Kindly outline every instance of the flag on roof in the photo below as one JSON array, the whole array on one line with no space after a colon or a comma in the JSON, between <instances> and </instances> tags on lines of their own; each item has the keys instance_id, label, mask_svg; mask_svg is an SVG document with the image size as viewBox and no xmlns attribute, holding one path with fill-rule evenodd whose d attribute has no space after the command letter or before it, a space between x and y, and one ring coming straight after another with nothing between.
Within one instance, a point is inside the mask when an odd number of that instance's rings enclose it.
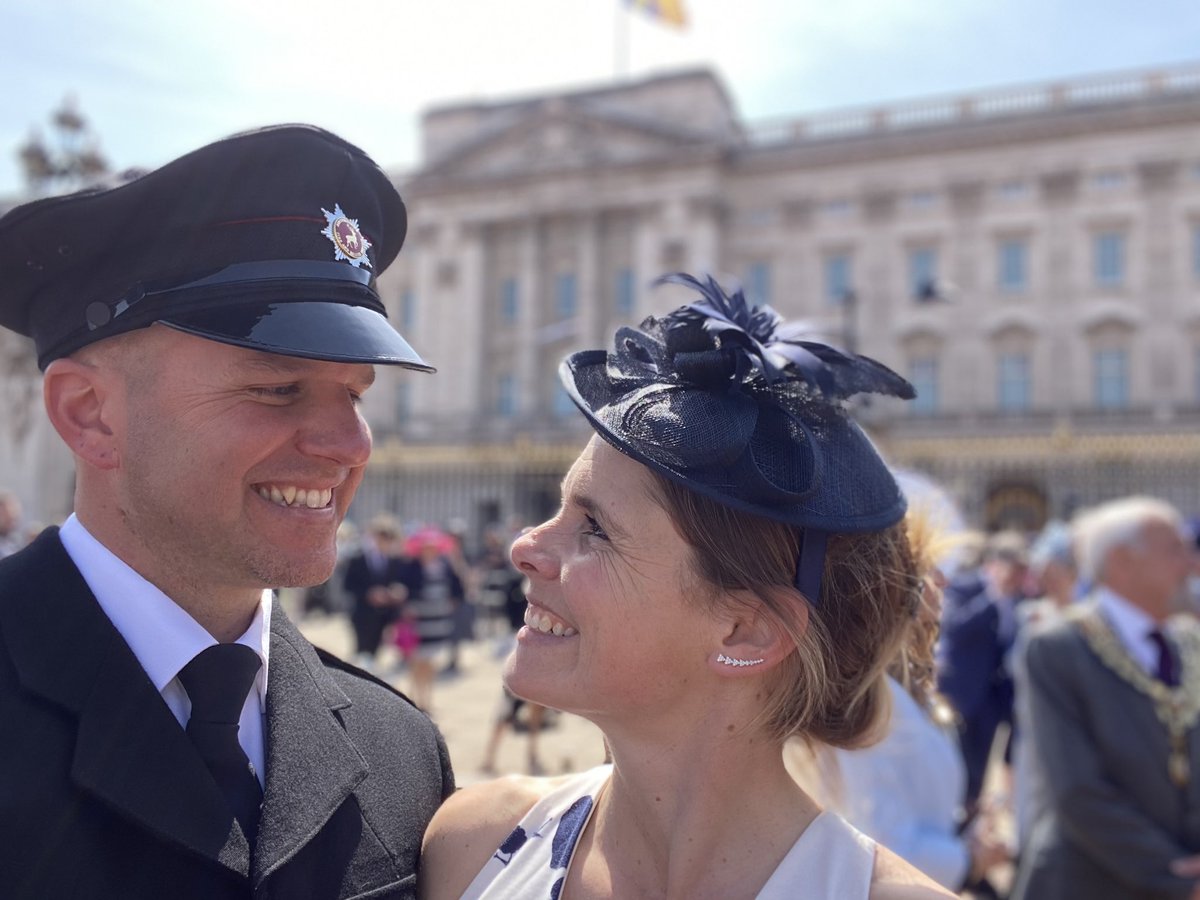
<instances>
[{"instance_id":1,"label":"flag on roof","mask_svg":"<svg viewBox=\"0 0 1200 900\"><path fill-rule=\"evenodd\" d=\"M687 17L682 0L625 0L627 7L640 10L663 23L681 28L686 27L687 23Z\"/></svg>"}]
</instances>

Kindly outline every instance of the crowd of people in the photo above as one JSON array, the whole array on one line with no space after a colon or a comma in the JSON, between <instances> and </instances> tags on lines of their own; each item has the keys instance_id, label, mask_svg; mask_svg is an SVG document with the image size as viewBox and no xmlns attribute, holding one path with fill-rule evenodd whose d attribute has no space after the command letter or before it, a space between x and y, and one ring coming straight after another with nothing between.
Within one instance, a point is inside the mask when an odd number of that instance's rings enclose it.
<instances>
[{"instance_id":1,"label":"crowd of people","mask_svg":"<svg viewBox=\"0 0 1200 900\"><path fill-rule=\"evenodd\" d=\"M372 448L359 402L380 365L434 371L390 324L374 280L401 251L408 213L392 182L362 151L318 127L282 125L221 140L122 186L26 204L0 218L0 324L34 340L48 418L76 460L74 511L66 521L27 537L14 496L0 492L0 694L7 727L0 756L0 883L11 898L722 897L923 900L963 893L1027 900L1200 900L1200 654L1196 532L1169 503L1140 496L1109 501L1033 535L1003 532L976 539L946 532L934 513L909 497L852 415L857 394L913 398L913 385L879 362L816 341L712 279L670 275L692 301L562 362L560 382L595 432L567 473L554 517L516 534L491 533L474 561L454 532L373 518L358 536L345 522ZM437 672L452 672L483 598L516 628L487 759L523 708L536 731L551 708L585 716L603 731L608 762L563 778L494 779L457 792L448 747L431 718ZM357 666L311 646L278 601L278 589L311 587L302 605L344 611L353 627ZM377 666L382 643L394 644L410 673L410 699Z\"/></svg>"}]
</instances>

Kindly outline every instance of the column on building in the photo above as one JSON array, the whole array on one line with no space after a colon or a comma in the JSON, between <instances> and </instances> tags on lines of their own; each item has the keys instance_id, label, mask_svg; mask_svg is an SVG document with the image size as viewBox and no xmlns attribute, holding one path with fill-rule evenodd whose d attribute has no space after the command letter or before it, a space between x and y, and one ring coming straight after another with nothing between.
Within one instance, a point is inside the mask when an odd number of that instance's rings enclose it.
<instances>
[{"instance_id":1,"label":"column on building","mask_svg":"<svg viewBox=\"0 0 1200 900\"><path fill-rule=\"evenodd\" d=\"M1082 333L1079 316L1082 293L1077 286L1081 277L1085 278L1090 256L1089 237L1077 209L1079 174L1074 170L1058 170L1042 174L1039 185L1040 200L1043 210L1043 224L1039 234L1045 246L1042 253L1033 255L1041 264L1031 274L1034 284L1044 286L1035 291L1039 317L1045 324L1044 332L1053 345L1049 348L1047 380L1051 392L1050 399L1051 408L1058 417L1069 420L1072 410L1091 406L1090 381L1091 361L1086 342L1078 340Z\"/></svg>"},{"instance_id":2,"label":"column on building","mask_svg":"<svg viewBox=\"0 0 1200 900\"><path fill-rule=\"evenodd\" d=\"M952 182L946 187L951 226L940 241L937 280L937 296L930 302L937 317L952 322L950 332L956 338L946 343L945 371L941 379L948 406L971 415L995 410L996 355L994 346L978 324L986 314L982 272L986 267L989 248L982 230L983 182L973 179ZM969 341L958 337L969 330Z\"/></svg>"},{"instance_id":3,"label":"column on building","mask_svg":"<svg viewBox=\"0 0 1200 900\"><path fill-rule=\"evenodd\" d=\"M437 283L436 273L439 229L437 225L417 223L413 229L412 246L405 251L411 271L410 287L415 303L413 328L405 336L423 358L436 367L444 368L439 359L443 352L436 323L442 318L436 299ZM439 432L442 422L438 375L413 378L411 382L410 407L412 420L404 426L407 437L425 437Z\"/></svg>"},{"instance_id":4,"label":"column on building","mask_svg":"<svg viewBox=\"0 0 1200 900\"><path fill-rule=\"evenodd\" d=\"M1177 407L1194 405L1194 395L1191 389L1192 356L1189 339L1178 329L1179 311L1185 304L1185 294L1177 280L1180 269L1174 260L1175 236L1178 226L1175 201L1179 165L1174 159L1142 163L1138 170L1138 187L1143 198L1140 241L1131 241L1131 264L1134 257L1133 250L1140 244L1144 249L1139 262L1131 266L1133 300L1146 311L1145 325L1135 355L1147 360L1151 401L1155 417L1160 420L1172 418Z\"/></svg>"},{"instance_id":5,"label":"column on building","mask_svg":"<svg viewBox=\"0 0 1200 900\"><path fill-rule=\"evenodd\" d=\"M601 271L600 241L601 237L600 218L596 210L581 213L576 230L577 244L578 325L575 340L578 346L589 348L605 346L607 336L601 333L605 319L604 312L609 296L608 283L603 279L610 278L610 273Z\"/></svg>"},{"instance_id":6,"label":"column on building","mask_svg":"<svg viewBox=\"0 0 1200 900\"><path fill-rule=\"evenodd\" d=\"M722 204L716 196L706 195L691 198L686 206L682 226L687 246L687 271L699 277L706 273L719 273L722 261Z\"/></svg>"},{"instance_id":7,"label":"column on building","mask_svg":"<svg viewBox=\"0 0 1200 900\"><path fill-rule=\"evenodd\" d=\"M486 343L487 306L489 287L485 269L487 227L477 223L467 223L460 228L458 242L459 271L457 297L461 305L454 314L444 318L453 331L442 345L448 349L457 346L462 351L453 358L453 368L459 369L461 374L454 380L453 388L456 392L448 405L467 422L474 422L472 413L486 404L484 389L484 354L480 352ZM447 368L452 361L447 359Z\"/></svg>"},{"instance_id":8,"label":"column on building","mask_svg":"<svg viewBox=\"0 0 1200 900\"><path fill-rule=\"evenodd\" d=\"M634 311L631 320L638 323L651 312L653 306L650 296L653 281L663 274L661 262L661 247L662 243L660 217L660 211L656 205L647 204L636 209L633 242Z\"/></svg>"},{"instance_id":9,"label":"column on building","mask_svg":"<svg viewBox=\"0 0 1200 900\"><path fill-rule=\"evenodd\" d=\"M539 331L543 320L541 295L544 289L542 220L534 215L522 224L522 235L520 241L519 287L520 301L518 309L516 386L517 385L517 413L523 418L536 414L538 370L540 351Z\"/></svg>"},{"instance_id":10,"label":"column on building","mask_svg":"<svg viewBox=\"0 0 1200 900\"><path fill-rule=\"evenodd\" d=\"M856 352L884 359L891 355L885 345L891 343L894 333L893 322L906 319L912 307L907 288L905 249L898 241L895 231L896 194L891 190L875 189L865 193L859 199L863 226L860 240L855 243L851 289L855 293L852 325ZM893 258L899 258L899 267L892 265Z\"/></svg>"}]
</instances>

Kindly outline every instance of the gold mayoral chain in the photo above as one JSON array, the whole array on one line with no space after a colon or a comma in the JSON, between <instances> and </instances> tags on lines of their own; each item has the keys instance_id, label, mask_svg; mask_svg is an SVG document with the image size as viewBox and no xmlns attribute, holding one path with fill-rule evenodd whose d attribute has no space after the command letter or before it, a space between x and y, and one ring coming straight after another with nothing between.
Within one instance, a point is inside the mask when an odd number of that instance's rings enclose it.
<instances>
[{"instance_id":1,"label":"gold mayoral chain","mask_svg":"<svg viewBox=\"0 0 1200 900\"><path fill-rule=\"evenodd\" d=\"M1177 640L1182 664L1181 684L1173 689L1147 673L1129 654L1099 613L1094 611L1078 620L1082 632L1090 647L1105 665L1137 690L1151 698L1157 715L1167 729L1171 747L1167 768L1170 779L1179 788L1187 787L1191 774L1187 744L1187 734L1200 718L1200 630L1189 628L1172 635Z\"/></svg>"}]
</instances>

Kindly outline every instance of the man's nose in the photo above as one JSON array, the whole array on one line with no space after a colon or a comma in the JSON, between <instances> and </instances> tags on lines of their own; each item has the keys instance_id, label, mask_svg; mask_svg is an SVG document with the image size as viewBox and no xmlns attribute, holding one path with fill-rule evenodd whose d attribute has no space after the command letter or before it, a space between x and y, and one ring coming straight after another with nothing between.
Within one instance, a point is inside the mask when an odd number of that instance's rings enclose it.
<instances>
[{"instance_id":1,"label":"man's nose","mask_svg":"<svg viewBox=\"0 0 1200 900\"><path fill-rule=\"evenodd\" d=\"M312 409L307 411L297 444L300 450L308 455L326 458L340 465L353 468L365 465L369 458L372 446L372 440L370 430L357 405L347 395L339 398L326 398L314 404Z\"/></svg>"}]
</instances>

